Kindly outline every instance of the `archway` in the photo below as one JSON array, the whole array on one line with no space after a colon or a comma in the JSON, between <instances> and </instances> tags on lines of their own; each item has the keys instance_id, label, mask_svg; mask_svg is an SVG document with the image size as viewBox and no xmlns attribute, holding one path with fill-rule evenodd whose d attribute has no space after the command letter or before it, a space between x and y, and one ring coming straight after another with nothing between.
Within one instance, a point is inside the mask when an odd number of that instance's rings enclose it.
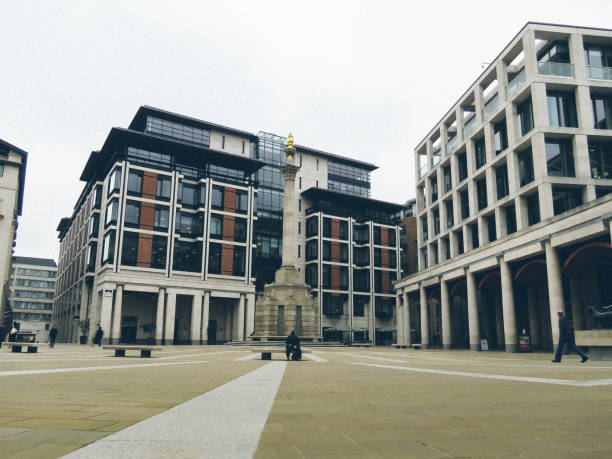
<instances>
[{"instance_id":1,"label":"archway","mask_svg":"<svg viewBox=\"0 0 612 459\"><path fill-rule=\"evenodd\" d=\"M451 321L451 329L452 347L460 349L469 349L469 326L467 304L467 284L465 279L457 281L450 289L449 294Z\"/></svg>"},{"instance_id":2,"label":"archway","mask_svg":"<svg viewBox=\"0 0 612 459\"><path fill-rule=\"evenodd\" d=\"M483 274L478 283L478 297L480 329L481 337L487 339L489 349L495 349L504 350L505 348L503 317L501 298L501 280L499 271L495 270Z\"/></svg>"}]
</instances>

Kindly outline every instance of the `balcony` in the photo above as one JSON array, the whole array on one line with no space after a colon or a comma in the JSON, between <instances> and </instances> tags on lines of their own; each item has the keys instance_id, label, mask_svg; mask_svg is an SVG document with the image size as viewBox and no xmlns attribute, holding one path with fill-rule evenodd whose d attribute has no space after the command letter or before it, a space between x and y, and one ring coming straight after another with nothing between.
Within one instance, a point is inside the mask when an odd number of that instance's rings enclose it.
<instances>
[{"instance_id":1,"label":"balcony","mask_svg":"<svg viewBox=\"0 0 612 459\"><path fill-rule=\"evenodd\" d=\"M454 137L453 137L448 141L446 150L447 154L449 154L453 152L457 146L458 144L458 137L456 136Z\"/></svg>"},{"instance_id":2,"label":"balcony","mask_svg":"<svg viewBox=\"0 0 612 459\"><path fill-rule=\"evenodd\" d=\"M495 94L492 98L487 101L484 107L482 115L484 120L485 119L495 111L499 105L499 99L498 94Z\"/></svg>"},{"instance_id":3,"label":"balcony","mask_svg":"<svg viewBox=\"0 0 612 459\"><path fill-rule=\"evenodd\" d=\"M421 165L419 172L419 177L422 177L427 173L428 169L426 162L425 164Z\"/></svg>"},{"instance_id":4,"label":"balcony","mask_svg":"<svg viewBox=\"0 0 612 459\"><path fill-rule=\"evenodd\" d=\"M538 62L538 70L539 74L544 75L556 76L567 77L573 77L573 69L571 63L549 62Z\"/></svg>"},{"instance_id":5,"label":"balcony","mask_svg":"<svg viewBox=\"0 0 612 459\"><path fill-rule=\"evenodd\" d=\"M463 130L463 138L465 139L469 138L476 128L476 117L474 114L465 124Z\"/></svg>"},{"instance_id":6,"label":"balcony","mask_svg":"<svg viewBox=\"0 0 612 459\"><path fill-rule=\"evenodd\" d=\"M591 66L587 66L589 78L597 79L601 79L612 80L612 67L603 67Z\"/></svg>"},{"instance_id":7,"label":"balcony","mask_svg":"<svg viewBox=\"0 0 612 459\"><path fill-rule=\"evenodd\" d=\"M518 89L526 80L526 76L524 68L518 72L512 80L508 83L507 90L507 96L508 98L515 93Z\"/></svg>"}]
</instances>

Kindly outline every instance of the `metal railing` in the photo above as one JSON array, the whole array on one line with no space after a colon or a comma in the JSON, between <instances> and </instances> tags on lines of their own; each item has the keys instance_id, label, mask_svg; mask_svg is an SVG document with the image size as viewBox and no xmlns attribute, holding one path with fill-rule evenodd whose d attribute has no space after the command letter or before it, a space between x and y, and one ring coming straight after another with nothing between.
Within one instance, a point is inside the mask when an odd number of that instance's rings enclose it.
<instances>
[{"instance_id":1,"label":"metal railing","mask_svg":"<svg viewBox=\"0 0 612 459\"><path fill-rule=\"evenodd\" d=\"M520 86L526 81L525 69L523 67L508 84L506 92L508 98L515 93Z\"/></svg>"},{"instance_id":2,"label":"metal railing","mask_svg":"<svg viewBox=\"0 0 612 459\"><path fill-rule=\"evenodd\" d=\"M458 137L456 136L452 138L447 142L447 149L446 147L447 154L448 154L452 153L457 146L458 144Z\"/></svg>"},{"instance_id":3,"label":"metal railing","mask_svg":"<svg viewBox=\"0 0 612 459\"><path fill-rule=\"evenodd\" d=\"M494 112L495 110L499 105L499 99L498 94L496 94L485 104L482 115L483 119L487 118L490 114Z\"/></svg>"},{"instance_id":4,"label":"metal railing","mask_svg":"<svg viewBox=\"0 0 612 459\"><path fill-rule=\"evenodd\" d=\"M476 117L474 114L464 126L463 131L463 138L466 139L475 131L476 127Z\"/></svg>"}]
</instances>

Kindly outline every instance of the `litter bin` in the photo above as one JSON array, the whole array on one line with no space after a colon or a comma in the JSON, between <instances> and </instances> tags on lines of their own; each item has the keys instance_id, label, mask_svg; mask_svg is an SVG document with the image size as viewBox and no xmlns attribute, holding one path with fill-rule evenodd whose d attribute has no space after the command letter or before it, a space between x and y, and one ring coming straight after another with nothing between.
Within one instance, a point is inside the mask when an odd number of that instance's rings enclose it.
<instances>
[{"instance_id":1,"label":"litter bin","mask_svg":"<svg viewBox=\"0 0 612 459\"><path fill-rule=\"evenodd\" d=\"M519 337L519 351L522 352L531 352L530 337L525 332L525 330L523 330L523 335L522 333Z\"/></svg>"}]
</instances>

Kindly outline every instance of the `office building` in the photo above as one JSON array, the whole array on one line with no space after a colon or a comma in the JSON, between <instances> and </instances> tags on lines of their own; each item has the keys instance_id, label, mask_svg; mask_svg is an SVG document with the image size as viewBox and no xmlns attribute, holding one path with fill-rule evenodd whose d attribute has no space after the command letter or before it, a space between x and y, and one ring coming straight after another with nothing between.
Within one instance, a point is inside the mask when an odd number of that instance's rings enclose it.
<instances>
[{"instance_id":1,"label":"office building","mask_svg":"<svg viewBox=\"0 0 612 459\"><path fill-rule=\"evenodd\" d=\"M5 141L0 138L0 280L2 287L0 294L0 321L5 320L5 312L9 291L8 284L11 261L16 235L18 219L22 212L26 166L28 153L21 149Z\"/></svg>"},{"instance_id":2,"label":"office building","mask_svg":"<svg viewBox=\"0 0 612 459\"><path fill-rule=\"evenodd\" d=\"M52 259L14 256L12 260L8 314L7 323L17 322L22 340L40 342L47 342L49 331L52 326L52 316L55 294L57 270L56 262Z\"/></svg>"},{"instance_id":3,"label":"office building","mask_svg":"<svg viewBox=\"0 0 612 459\"><path fill-rule=\"evenodd\" d=\"M527 23L416 147L416 206L419 272L397 282L398 342L414 342L477 350L484 346L512 351L530 348L551 350L558 339L557 311L564 310L575 326L577 344L587 346L594 352L612 348L612 336L587 306L599 309L612 303L612 250L610 246L612 211L612 30L534 23Z\"/></svg>"}]
</instances>

